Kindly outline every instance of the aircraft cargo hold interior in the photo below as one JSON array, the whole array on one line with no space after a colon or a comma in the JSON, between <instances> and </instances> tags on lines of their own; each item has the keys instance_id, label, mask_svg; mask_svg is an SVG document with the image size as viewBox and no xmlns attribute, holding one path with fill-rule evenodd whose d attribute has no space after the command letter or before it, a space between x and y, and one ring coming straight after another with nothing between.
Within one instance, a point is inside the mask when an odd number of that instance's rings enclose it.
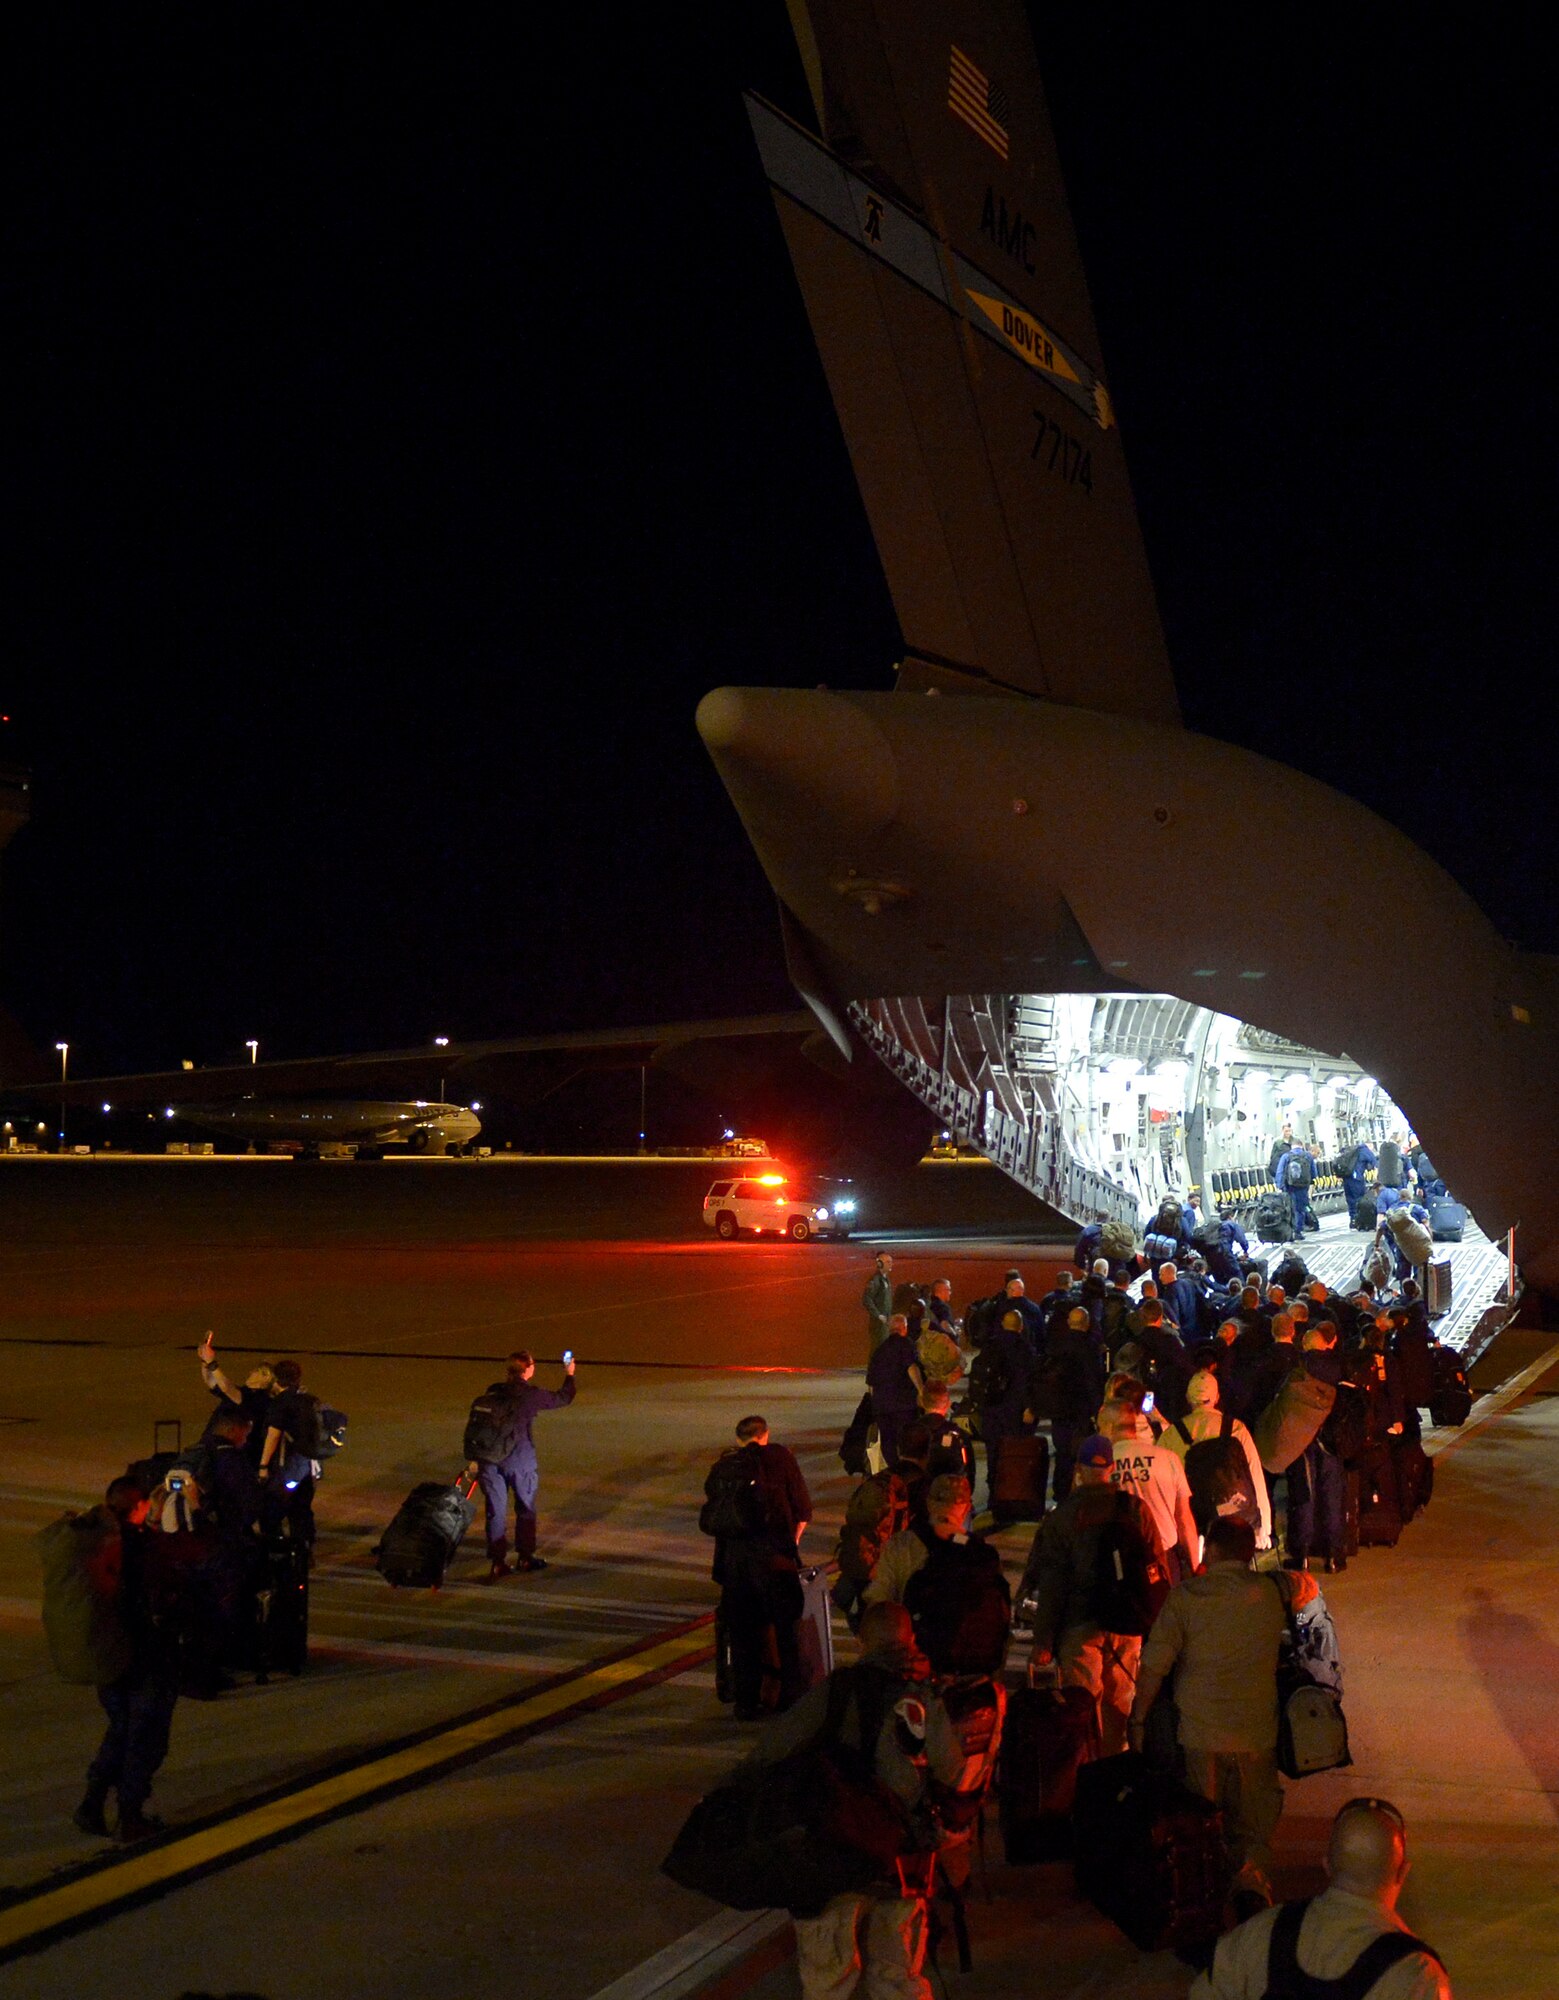
<instances>
[{"instance_id":1,"label":"aircraft cargo hold interior","mask_svg":"<svg viewBox=\"0 0 1559 2000\"><path fill-rule=\"evenodd\" d=\"M1373 1235L1352 1229L1337 1162L1352 1145L1408 1144L1417 1135L1410 1114L1349 1056L1311 1049L1234 1017L1166 994L1071 993L970 995L857 1002L850 1007L851 1022L874 1051L959 1140L976 1146L1022 1185L1079 1223L1116 1217L1141 1233L1165 1195L1190 1195L1204 1218L1212 1207L1240 1221L1258 1249L1257 1203L1272 1187L1272 1149L1286 1131L1319 1154L1309 1204L1320 1226L1294 1245L1315 1275L1334 1287L1354 1284ZM1438 1335L1471 1355L1481 1350L1520 1303L1506 1238L1491 1242L1469 1213L1460 1240L1435 1243L1450 1301L1435 1317Z\"/></svg>"}]
</instances>

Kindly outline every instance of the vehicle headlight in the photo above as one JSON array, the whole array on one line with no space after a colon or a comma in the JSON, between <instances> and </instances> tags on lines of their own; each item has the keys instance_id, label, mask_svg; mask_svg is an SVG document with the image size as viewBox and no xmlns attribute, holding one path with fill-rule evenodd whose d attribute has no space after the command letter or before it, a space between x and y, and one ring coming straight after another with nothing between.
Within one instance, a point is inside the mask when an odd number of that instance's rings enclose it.
<instances>
[{"instance_id":1,"label":"vehicle headlight","mask_svg":"<svg viewBox=\"0 0 1559 2000\"><path fill-rule=\"evenodd\" d=\"M856 1204L854 1200L845 1199L838 1202L836 1206L839 1213L854 1213L856 1209Z\"/></svg>"},{"instance_id":2,"label":"vehicle headlight","mask_svg":"<svg viewBox=\"0 0 1559 2000\"><path fill-rule=\"evenodd\" d=\"M826 1221L829 1217L829 1210L825 1207L819 1207L814 1210L814 1219L821 1221Z\"/></svg>"}]
</instances>

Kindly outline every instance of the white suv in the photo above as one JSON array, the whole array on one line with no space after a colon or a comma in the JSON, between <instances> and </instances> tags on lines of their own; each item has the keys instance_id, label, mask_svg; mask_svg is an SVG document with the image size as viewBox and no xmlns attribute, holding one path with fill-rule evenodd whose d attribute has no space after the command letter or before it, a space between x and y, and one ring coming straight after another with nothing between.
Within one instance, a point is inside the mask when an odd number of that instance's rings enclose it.
<instances>
[{"instance_id":1,"label":"white suv","mask_svg":"<svg viewBox=\"0 0 1559 2000\"><path fill-rule=\"evenodd\" d=\"M843 1241L851 1235L857 1205L846 1184L804 1181L774 1171L741 1179L719 1179L710 1188L703 1203L703 1220L722 1240L734 1240L742 1231L785 1236L802 1243L817 1235Z\"/></svg>"}]
</instances>

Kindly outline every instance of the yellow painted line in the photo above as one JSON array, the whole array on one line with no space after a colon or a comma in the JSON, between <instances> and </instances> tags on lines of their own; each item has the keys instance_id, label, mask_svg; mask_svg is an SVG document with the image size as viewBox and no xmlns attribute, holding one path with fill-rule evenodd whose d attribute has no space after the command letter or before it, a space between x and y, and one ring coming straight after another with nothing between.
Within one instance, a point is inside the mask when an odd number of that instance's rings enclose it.
<instances>
[{"instance_id":1,"label":"yellow painted line","mask_svg":"<svg viewBox=\"0 0 1559 2000\"><path fill-rule=\"evenodd\" d=\"M711 1649L710 1633L705 1626L586 1671L491 1713L185 1836L128 1856L124 1861L0 1911L0 1954L38 1934L84 1918L107 1906L141 1895L399 1784L667 1668L694 1661Z\"/></svg>"}]
</instances>

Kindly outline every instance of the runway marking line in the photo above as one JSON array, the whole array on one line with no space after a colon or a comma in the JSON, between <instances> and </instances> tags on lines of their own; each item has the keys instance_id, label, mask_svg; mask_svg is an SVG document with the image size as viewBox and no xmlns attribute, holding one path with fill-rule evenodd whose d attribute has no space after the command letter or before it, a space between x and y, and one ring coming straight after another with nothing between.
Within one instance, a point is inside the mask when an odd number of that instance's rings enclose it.
<instances>
[{"instance_id":1,"label":"runway marking line","mask_svg":"<svg viewBox=\"0 0 1559 2000\"><path fill-rule=\"evenodd\" d=\"M711 1613L519 1694L503 1697L459 1719L359 1755L325 1775L285 1789L124 1854L89 1862L63 1880L58 1876L0 1909L0 1964L27 1955L224 1867L498 1751L583 1713L594 1711L702 1664L714 1656Z\"/></svg>"}]
</instances>

